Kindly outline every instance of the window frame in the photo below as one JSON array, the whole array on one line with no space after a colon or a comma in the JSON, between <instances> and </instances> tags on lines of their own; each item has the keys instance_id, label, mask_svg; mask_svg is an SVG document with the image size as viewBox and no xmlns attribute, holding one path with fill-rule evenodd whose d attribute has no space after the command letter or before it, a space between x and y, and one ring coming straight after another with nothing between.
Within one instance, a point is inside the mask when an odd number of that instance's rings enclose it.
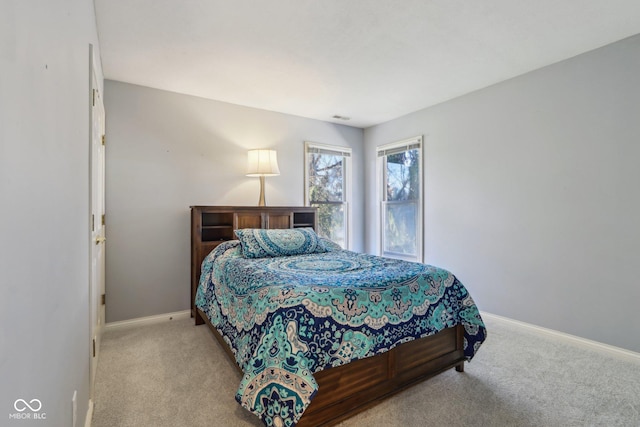
<instances>
[{"instance_id":1,"label":"window frame","mask_svg":"<svg viewBox=\"0 0 640 427\"><path fill-rule=\"evenodd\" d=\"M351 183L352 155L353 157L352 149L348 147L334 145L322 144L309 141L305 141L304 146L304 202L305 206L311 206L311 201L309 195L309 169L308 156L313 153L343 156L343 202L319 202L323 204L328 204L343 205L344 213L344 222L345 228L344 233L345 249L349 249L352 247L351 234L352 224L350 208L352 200Z\"/></svg>"},{"instance_id":2,"label":"window frame","mask_svg":"<svg viewBox=\"0 0 640 427\"><path fill-rule=\"evenodd\" d=\"M423 169L424 161L423 137L421 135L414 137L382 145L376 147L376 166L377 184L378 190L376 191L379 209L379 225L380 235L378 252L381 256L417 262L423 262L423 211L424 189ZM387 169L386 164L387 156L411 150L419 149L418 176L418 181L419 187L417 200L402 202L387 201L387 194L385 186L387 182ZM386 210L384 205L389 204L416 204L416 252L415 256L389 251L385 251Z\"/></svg>"}]
</instances>

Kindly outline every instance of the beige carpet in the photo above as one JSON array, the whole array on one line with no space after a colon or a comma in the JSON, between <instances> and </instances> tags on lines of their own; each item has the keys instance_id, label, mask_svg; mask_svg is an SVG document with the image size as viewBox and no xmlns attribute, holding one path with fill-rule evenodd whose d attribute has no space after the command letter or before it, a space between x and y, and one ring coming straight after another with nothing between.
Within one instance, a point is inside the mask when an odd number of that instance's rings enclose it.
<instances>
[{"instance_id":1,"label":"beige carpet","mask_svg":"<svg viewBox=\"0 0 640 427\"><path fill-rule=\"evenodd\" d=\"M449 371L416 386L342 423L341 427L482 426L620 426L629 427L640 426L640 363L584 349L554 338L543 337L503 322L487 320L488 339L472 362L466 365L464 373ZM159 324L107 331L103 338L98 366L93 423L93 427L262 426L260 422L236 403L233 397L241 378L206 326L194 326L192 320L175 320Z\"/></svg>"}]
</instances>

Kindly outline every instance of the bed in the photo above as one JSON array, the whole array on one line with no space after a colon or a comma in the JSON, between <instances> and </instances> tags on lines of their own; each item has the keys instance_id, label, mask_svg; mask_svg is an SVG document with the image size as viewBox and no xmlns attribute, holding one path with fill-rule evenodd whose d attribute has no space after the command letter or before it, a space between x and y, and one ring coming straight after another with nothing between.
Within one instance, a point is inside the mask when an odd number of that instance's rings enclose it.
<instances>
[{"instance_id":1,"label":"bed","mask_svg":"<svg viewBox=\"0 0 640 427\"><path fill-rule=\"evenodd\" d=\"M318 238L312 229L271 230L259 229L235 230L240 239L222 242L204 259L195 299L196 323L207 323L217 339L242 373L236 399L243 407L257 415L268 426L309 426L332 425L419 381L451 368L462 371L465 361L471 360L485 338L486 330L476 306L465 288L452 273L436 267L345 251L325 239Z\"/></svg>"}]
</instances>

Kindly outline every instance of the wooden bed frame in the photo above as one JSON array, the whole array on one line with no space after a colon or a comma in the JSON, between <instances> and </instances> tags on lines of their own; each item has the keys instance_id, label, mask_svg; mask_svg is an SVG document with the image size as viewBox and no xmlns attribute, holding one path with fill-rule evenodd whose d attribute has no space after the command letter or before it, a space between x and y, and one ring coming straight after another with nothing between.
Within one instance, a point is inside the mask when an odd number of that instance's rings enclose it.
<instances>
[{"instance_id":1,"label":"wooden bed frame","mask_svg":"<svg viewBox=\"0 0 640 427\"><path fill-rule=\"evenodd\" d=\"M385 353L352 362L346 365L328 369L314 374L318 387L318 392L298 423L297 427L331 426L364 410L375 405L382 400L414 384L454 367L459 373L464 371L463 337L464 331L462 325L444 330L434 335L405 343ZM192 213L192 299L195 292L193 284L195 278L196 287L200 277L200 264L211 249L211 243L194 241L194 215L200 215L200 212L193 212L204 207L193 207ZM211 324L202 311L193 306L191 311L197 325L206 323L235 366L242 373L231 350L215 327ZM195 229L201 226L196 218ZM284 208L261 208L265 210Z\"/></svg>"},{"instance_id":2,"label":"wooden bed frame","mask_svg":"<svg viewBox=\"0 0 640 427\"><path fill-rule=\"evenodd\" d=\"M332 426L338 423L421 381L454 367L459 372L464 372L463 339L464 328L460 325L446 329L434 335L402 344L388 352L371 357L354 361L346 365L328 369L314 374L318 387L318 392L298 423L298 427ZM238 370L242 376L244 374L238 365L232 352L220 334L201 311L197 308L196 323L200 319L209 326L215 337Z\"/></svg>"}]
</instances>

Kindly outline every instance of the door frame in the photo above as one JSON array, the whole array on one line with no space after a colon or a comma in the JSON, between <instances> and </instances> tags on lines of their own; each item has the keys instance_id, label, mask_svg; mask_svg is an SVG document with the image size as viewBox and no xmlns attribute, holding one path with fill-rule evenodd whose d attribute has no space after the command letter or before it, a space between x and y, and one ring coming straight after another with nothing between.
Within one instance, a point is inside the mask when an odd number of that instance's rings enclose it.
<instances>
[{"instance_id":1,"label":"door frame","mask_svg":"<svg viewBox=\"0 0 640 427\"><path fill-rule=\"evenodd\" d=\"M90 377L90 406L93 402L95 381L101 337L105 321L105 307L104 303L105 285L105 226L104 222L105 204L105 149L104 145L105 125L105 113L101 90L98 79L97 64L94 47L90 44L90 60L89 141L89 273L89 327L90 335L89 339Z\"/></svg>"}]
</instances>

